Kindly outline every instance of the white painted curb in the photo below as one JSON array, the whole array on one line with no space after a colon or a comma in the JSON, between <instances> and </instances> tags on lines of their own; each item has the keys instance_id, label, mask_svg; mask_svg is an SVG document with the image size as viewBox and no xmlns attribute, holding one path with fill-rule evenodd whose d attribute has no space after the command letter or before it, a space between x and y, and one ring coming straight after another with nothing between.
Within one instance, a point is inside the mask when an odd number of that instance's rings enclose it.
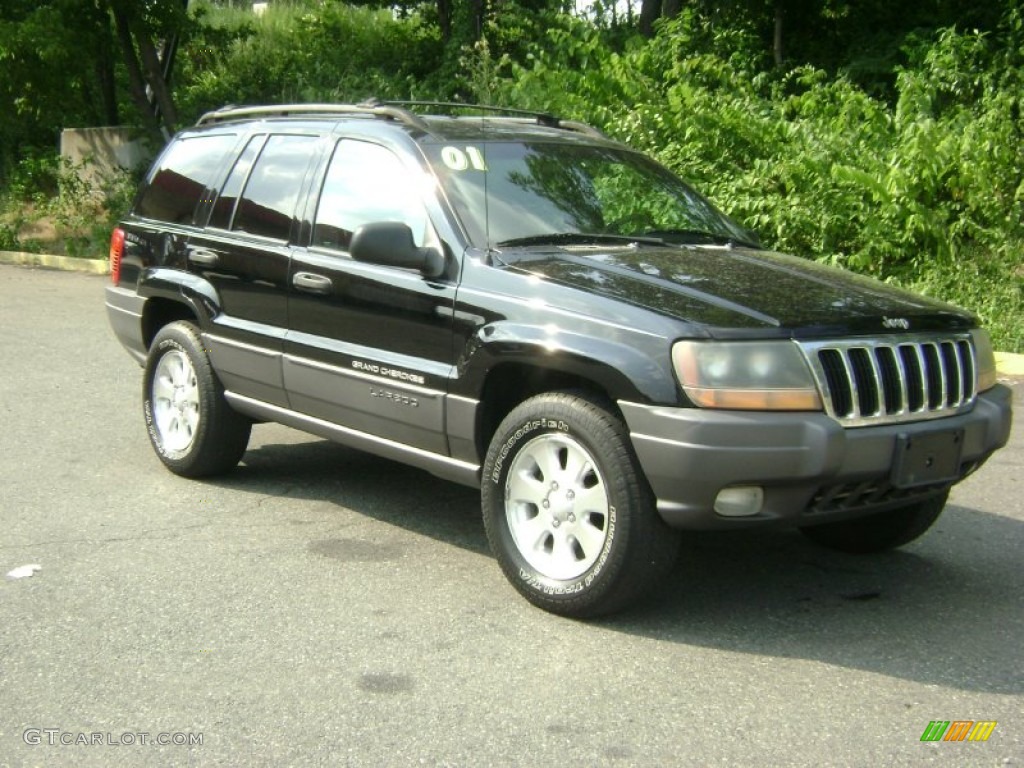
<instances>
[{"instance_id":1,"label":"white painted curb","mask_svg":"<svg viewBox=\"0 0 1024 768\"><path fill-rule=\"evenodd\" d=\"M26 266L43 267L65 271L74 271L95 274L107 274L109 270L108 259L89 259L47 254L32 253L15 251L0 251L0 263Z\"/></svg>"}]
</instances>

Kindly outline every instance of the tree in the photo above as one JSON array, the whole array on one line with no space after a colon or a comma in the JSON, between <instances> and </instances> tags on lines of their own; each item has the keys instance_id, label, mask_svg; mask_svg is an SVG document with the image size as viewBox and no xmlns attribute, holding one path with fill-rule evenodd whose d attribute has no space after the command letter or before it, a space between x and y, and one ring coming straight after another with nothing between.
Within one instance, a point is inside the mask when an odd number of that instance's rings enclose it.
<instances>
[{"instance_id":1,"label":"tree","mask_svg":"<svg viewBox=\"0 0 1024 768\"><path fill-rule=\"evenodd\" d=\"M117 38L127 72L132 98L140 115L144 118L151 129L160 128L166 139L176 128L177 114L169 85L178 38L189 22L187 10L189 0L156 0L141 4L131 0L100 0L106 6L113 21Z\"/></svg>"},{"instance_id":2,"label":"tree","mask_svg":"<svg viewBox=\"0 0 1024 768\"><path fill-rule=\"evenodd\" d=\"M25 155L54 148L61 128L119 124L132 110L125 111L122 96L125 81L138 118L155 138L175 129L176 111L168 84L176 41L190 26L185 0L7 0L0 7L0 66L5 74L0 80L0 174Z\"/></svg>"},{"instance_id":3,"label":"tree","mask_svg":"<svg viewBox=\"0 0 1024 768\"><path fill-rule=\"evenodd\" d=\"M658 19L675 17L686 7L720 28L747 28L755 31L778 70L809 64L831 72L844 71L871 91L892 96L895 68L904 61L906 44L915 36L924 39L938 29L954 26L964 29L995 30L1005 9L1012 7L1015 0L994 3L977 0L907 0L897 3L887 0L641 0L639 31L647 37L653 37Z\"/></svg>"}]
</instances>

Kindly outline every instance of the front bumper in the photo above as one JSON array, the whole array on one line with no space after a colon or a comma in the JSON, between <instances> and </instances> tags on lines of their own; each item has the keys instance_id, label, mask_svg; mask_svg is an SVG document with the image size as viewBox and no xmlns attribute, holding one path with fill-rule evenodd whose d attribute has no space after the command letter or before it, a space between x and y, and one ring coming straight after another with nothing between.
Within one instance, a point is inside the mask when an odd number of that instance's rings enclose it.
<instances>
[{"instance_id":1,"label":"front bumper","mask_svg":"<svg viewBox=\"0 0 1024 768\"><path fill-rule=\"evenodd\" d=\"M979 395L970 412L947 418L914 423L845 429L824 413L766 413L652 406L623 401L618 404L628 425L634 449L656 497L659 513L670 526L685 529L715 529L774 524L805 525L857 516L898 506L941 492L976 469L1010 437L1012 393L1009 388L999 385ZM954 479L912 488L897 488L891 481L896 446L901 435L914 438L961 429L963 434L958 476ZM725 488L761 486L765 498L759 513L744 517L723 517L714 511L715 496Z\"/></svg>"}]
</instances>

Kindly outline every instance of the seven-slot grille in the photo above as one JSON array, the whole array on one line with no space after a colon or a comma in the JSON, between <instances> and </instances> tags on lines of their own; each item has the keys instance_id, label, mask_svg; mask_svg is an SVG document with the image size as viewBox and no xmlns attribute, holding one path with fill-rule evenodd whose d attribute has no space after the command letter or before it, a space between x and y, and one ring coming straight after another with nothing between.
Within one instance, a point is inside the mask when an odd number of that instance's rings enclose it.
<instances>
[{"instance_id":1,"label":"seven-slot grille","mask_svg":"<svg viewBox=\"0 0 1024 768\"><path fill-rule=\"evenodd\" d=\"M893 339L864 339L823 342L802 342L801 346L810 364L825 402L826 411L846 426L857 426L914 421L948 416L963 411L973 403L976 393L975 357L969 335L953 337L917 337Z\"/></svg>"}]
</instances>

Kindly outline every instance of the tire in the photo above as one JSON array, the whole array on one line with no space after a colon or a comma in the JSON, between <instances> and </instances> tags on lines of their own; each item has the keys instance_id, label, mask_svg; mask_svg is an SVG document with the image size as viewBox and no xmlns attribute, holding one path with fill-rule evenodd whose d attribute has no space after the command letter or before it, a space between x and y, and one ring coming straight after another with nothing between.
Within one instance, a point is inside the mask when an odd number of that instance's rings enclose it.
<instances>
[{"instance_id":1,"label":"tire","mask_svg":"<svg viewBox=\"0 0 1024 768\"><path fill-rule=\"evenodd\" d=\"M905 506L857 519L801 528L801 532L815 543L833 550L857 554L877 553L899 547L916 539L925 533L941 514L948 498L948 492Z\"/></svg>"},{"instance_id":2,"label":"tire","mask_svg":"<svg viewBox=\"0 0 1024 768\"><path fill-rule=\"evenodd\" d=\"M656 511L653 496L636 460L624 425L608 405L584 392L551 392L528 399L513 410L497 428L485 460L481 495L484 525L490 546L507 578L526 599L542 609L565 616L590 617L617 611L645 597L674 564L679 546L678 533L667 527Z\"/></svg>"},{"instance_id":3,"label":"tire","mask_svg":"<svg viewBox=\"0 0 1024 768\"><path fill-rule=\"evenodd\" d=\"M222 474L234 468L245 452L251 431L251 422L230 408L224 397L224 390L211 365L199 337L198 329L191 322L177 321L167 325L158 332L150 348L144 373L143 408L149 437L155 451L166 467L176 474L193 478Z\"/></svg>"}]
</instances>

